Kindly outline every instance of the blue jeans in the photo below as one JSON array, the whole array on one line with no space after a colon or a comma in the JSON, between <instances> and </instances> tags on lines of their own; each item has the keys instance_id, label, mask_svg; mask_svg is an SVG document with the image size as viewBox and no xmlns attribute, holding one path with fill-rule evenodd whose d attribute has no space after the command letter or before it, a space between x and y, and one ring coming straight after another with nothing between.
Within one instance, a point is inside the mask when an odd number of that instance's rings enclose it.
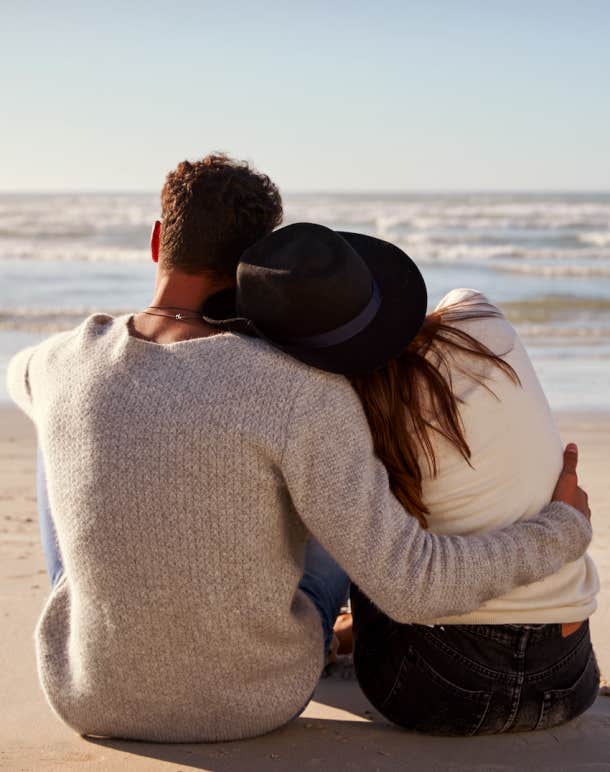
<instances>
[{"instance_id":1,"label":"blue jeans","mask_svg":"<svg viewBox=\"0 0 610 772\"><path fill-rule=\"evenodd\" d=\"M341 607L347 601L350 581L348 576L323 548L319 543L312 538L307 543L304 574L299 585L300 589L309 596L320 614L324 636L325 651L328 651L332 637L334 624ZM51 511L48 495L44 461L40 449L38 455L37 488L39 521L42 544L52 587L56 585L64 572Z\"/></svg>"},{"instance_id":2,"label":"blue jeans","mask_svg":"<svg viewBox=\"0 0 610 772\"><path fill-rule=\"evenodd\" d=\"M52 518L48 494L43 455L39 448L38 455L37 478L36 482L37 490L38 512L41 540L52 588L57 584L63 572L63 566L59 550L55 528Z\"/></svg>"}]
</instances>

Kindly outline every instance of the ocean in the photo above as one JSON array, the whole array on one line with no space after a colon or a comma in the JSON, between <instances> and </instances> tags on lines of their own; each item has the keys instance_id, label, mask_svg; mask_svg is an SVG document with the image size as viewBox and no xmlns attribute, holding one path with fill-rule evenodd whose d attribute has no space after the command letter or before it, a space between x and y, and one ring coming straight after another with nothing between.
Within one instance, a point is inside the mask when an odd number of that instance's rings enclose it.
<instances>
[{"instance_id":1,"label":"ocean","mask_svg":"<svg viewBox=\"0 0 610 772\"><path fill-rule=\"evenodd\" d=\"M296 194L285 196L286 222L313 221L338 229L365 232L397 243L419 264L427 283L432 308L448 290L459 286L480 289L503 309L523 338L554 410L610 410L610 194ZM8 399L4 385L7 362L14 352L59 330L68 329L96 310L117 314L141 309L150 301L153 273L148 251L149 227L159 215L159 196L152 194L0 194L0 401Z\"/></svg>"}]
</instances>

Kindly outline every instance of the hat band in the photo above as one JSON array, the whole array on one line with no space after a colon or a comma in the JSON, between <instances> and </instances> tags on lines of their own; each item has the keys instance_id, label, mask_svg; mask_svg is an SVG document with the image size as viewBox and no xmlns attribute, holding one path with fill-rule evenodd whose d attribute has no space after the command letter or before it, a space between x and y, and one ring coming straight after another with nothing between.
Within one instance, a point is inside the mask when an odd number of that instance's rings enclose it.
<instances>
[{"instance_id":1,"label":"hat band","mask_svg":"<svg viewBox=\"0 0 610 772\"><path fill-rule=\"evenodd\" d=\"M339 327L324 333L310 336L283 339L280 343L315 349L336 346L353 338L361 332L370 324L377 314L381 305L382 298L379 286L373 280L372 295L367 305L356 317Z\"/></svg>"}]
</instances>

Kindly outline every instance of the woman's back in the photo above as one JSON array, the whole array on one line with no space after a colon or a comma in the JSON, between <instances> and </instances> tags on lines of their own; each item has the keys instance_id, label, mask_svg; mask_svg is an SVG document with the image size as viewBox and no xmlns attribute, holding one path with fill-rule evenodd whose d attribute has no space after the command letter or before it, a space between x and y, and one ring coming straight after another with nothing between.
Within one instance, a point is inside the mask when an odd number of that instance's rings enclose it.
<instances>
[{"instance_id":1,"label":"woman's back","mask_svg":"<svg viewBox=\"0 0 610 772\"><path fill-rule=\"evenodd\" d=\"M446 365L441 364L441 371L450 376L454 394L461 400L460 411L465 439L471 451L470 465L456 447L436 432L431 433L437 469L436 477L432 474L422 453L420 461L423 500L428 509L427 520L430 530L440 534L470 534L504 527L524 517L532 516L550 500L562 463L562 444L547 401L525 349L511 324L501 315L457 322L456 326L473 336L512 366L522 385L517 385L491 361L476 359L450 347L445 350ZM477 610L466 615L425 621L446 624L488 624L574 622L588 618L595 609L599 582L591 557L584 556L543 581L515 589L508 595L486 602ZM490 302L474 290L454 290L441 301L438 308L458 303L479 306Z\"/></svg>"},{"instance_id":2,"label":"woman's back","mask_svg":"<svg viewBox=\"0 0 610 772\"><path fill-rule=\"evenodd\" d=\"M551 498L562 459L561 442L544 395L528 357L513 328L483 296L471 290L455 290L444 299L441 310L429 315L413 344L383 370L354 381L371 426L378 454L384 462L395 494L419 520L436 533L464 535L501 528L532 515ZM415 619L409 624L395 622L370 602L357 586L351 592L354 626L354 664L359 684L372 704L389 720L408 729L435 735L471 735L547 729L580 715L592 704L598 691L599 672L591 644L588 622L566 626L587 619L595 608L598 580L593 562L586 556L540 582L521 587L502 597L490 600L472 613L439 619ZM458 587L471 582L467 567L453 578Z\"/></svg>"}]
</instances>

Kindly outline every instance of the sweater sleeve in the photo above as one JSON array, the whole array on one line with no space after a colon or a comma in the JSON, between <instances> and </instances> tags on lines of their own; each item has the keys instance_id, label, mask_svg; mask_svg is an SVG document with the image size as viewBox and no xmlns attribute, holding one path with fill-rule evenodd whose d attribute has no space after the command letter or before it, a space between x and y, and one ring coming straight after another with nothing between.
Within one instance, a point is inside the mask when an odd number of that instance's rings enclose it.
<instances>
[{"instance_id":1,"label":"sweater sleeve","mask_svg":"<svg viewBox=\"0 0 610 772\"><path fill-rule=\"evenodd\" d=\"M26 348L14 356L9 363L7 375L7 388L9 395L14 402L33 420L33 404L29 373L31 359L36 350L36 346Z\"/></svg>"},{"instance_id":2,"label":"sweater sleeve","mask_svg":"<svg viewBox=\"0 0 610 772\"><path fill-rule=\"evenodd\" d=\"M361 403L347 380L340 377L321 376L306 383L294 403L286 438L282 469L295 508L308 529L380 609L401 623L471 612L488 599L503 595L514 587L540 580L583 554L591 538L591 526L580 512L562 503L550 503L537 516L501 530L466 537L436 535L425 530L401 506L390 490L386 469L374 454L372 439Z\"/></svg>"}]
</instances>

